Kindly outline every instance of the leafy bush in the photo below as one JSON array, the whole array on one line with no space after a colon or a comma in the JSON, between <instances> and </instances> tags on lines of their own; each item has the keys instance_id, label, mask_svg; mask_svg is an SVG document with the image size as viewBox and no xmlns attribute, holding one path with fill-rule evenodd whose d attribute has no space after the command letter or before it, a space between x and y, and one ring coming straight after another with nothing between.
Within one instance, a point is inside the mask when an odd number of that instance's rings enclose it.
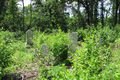
<instances>
[{"instance_id":1,"label":"leafy bush","mask_svg":"<svg viewBox=\"0 0 120 80\"><path fill-rule=\"evenodd\" d=\"M108 48L109 49L106 48L105 50L105 47L100 47L95 45L97 44L94 42L94 38L95 36L94 35L90 37L86 39L85 39L87 44L86 45L84 51L82 51L80 55L83 55L81 57L77 57L82 61L79 62L81 66L81 63L83 67L81 68L85 69L87 69L83 71L89 70L89 73L87 74L91 75L91 77L100 73L103 68L104 70L104 64L105 66L108 62L109 63L111 55L110 49Z\"/></svg>"},{"instance_id":2,"label":"leafy bush","mask_svg":"<svg viewBox=\"0 0 120 80\"><path fill-rule=\"evenodd\" d=\"M60 32L55 36L54 41L52 44L51 48L50 49L53 53L53 55L56 59L57 60L62 62L67 59L68 55L68 51L69 47L68 46L69 42L67 38L67 35L63 34L65 33Z\"/></svg>"},{"instance_id":3,"label":"leafy bush","mask_svg":"<svg viewBox=\"0 0 120 80\"><path fill-rule=\"evenodd\" d=\"M85 36L86 38L85 29L84 31L82 27L81 29L79 29L77 30L78 36L78 41L84 41Z\"/></svg>"},{"instance_id":4,"label":"leafy bush","mask_svg":"<svg viewBox=\"0 0 120 80\"><path fill-rule=\"evenodd\" d=\"M101 38L103 47L104 45L109 46L111 42L112 44L118 37L118 33L116 33L116 27L113 29L112 29L108 26L107 25L102 28L101 24L98 24L100 25L95 28L94 26L88 26L88 28L86 32L87 32L86 37L90 37L93 33L95 37L94 38L95 43L96 41L99 42Z\"/></svg>"},{"instance_id":5,"label":"leafy bush","mask_svg":"<svg viewBox=\"0 0 120 80\"><path fill-rule=\"evenodd\" d=\"M115 32L114 37L119 38L120 36L120 25L118 23L113 29Z\"/></svg>"},{"instance_id":6,"label":"leafy bush","mask_svg":"<svg viewBox=\"0 0 120 80\"><path fill-rule=\"evenodd\" d=\"M14 32L14 34L13 35L16 40L25 40L25 35L24 34L26 34L24 32L19 30L20 31ZM24 37L22 36L24 35Z\"/></svg>"},{"instance_id":7,"label":"leafy bush","mask_svg":"<svg viewBox=\"0 0 120 80\"><path fill-rule=\"evenodd\" d=\"M41 69L40 75L41 75L41 79L50 79L52 80L57 79L68 80L70 79L75 80L73 79L79 80L84 79L82 80L87 80L100 79L100 77L102 77L101 73L106 69L106 65L107 67L111 61L111 59L110 61L112 54L111 56L111 52L109 48L105 48L105 46L101 47L97 46L97 42L95 42L95 36L96 38L95 33L93 32L94 34L91 34L91 36L86 38L85 37L84 46L79 48L81 49L79 51L79 49L73 54L71 54L72 58L68 59L69 60L74 64L71 66L70 65L71 69L66 69L65 65L64 64L63 62L61 67L61 65L53 66L52 67L48 69L49 68L46 68L42 70ZM54 42L53 47L52 45L51 50L55 53L57 54L54 54L55 58L59 59L60 61L61 59L60 57L62 53L60 51L62 50L58 48L64 48L64 45L61 44L64 43L68 43L63 40L64 35L63 37L64 34L60 33L58 34L56 34L56 38L54 35L54 41L51 42ZM44 72L44 74L41 74L42 73ZM51 43L50 41L49 43ZM61 47L62 45L63 47Z\"/></svg>"},{"instance_id":8,"label":"leafy bush","mask_svg":"<svg viewBox=\"0 0 120 80\"><path fill-rule=\"evenodd\" d=\"M11 62L12 62L11 57L14 52L13 45L12 46L12 42L11 38L12 39L10 34L9 36L9 32L5 32L1 31L0 34L1 34L0 37L0 67L2 70L1 70L2 72L5 67L6 69L7 65L8 67ZM3 72L2 73L3 75Z\"/></svg>"},{"instance_id":9,"label":"leafy bush","mask_svg":"<svg viewBox=\"0 0 120 80\"><path fill-rule=\"evenodd\" d=\"M38 32L40 33L35 33L35 37L33 41L34 42L34 46L38 51L41 55L40 50L41 50L41 46L39 45L46 44L47 44L48 47L50 51L51 55L53 55L54 56L56 61L58 61L62 62L67 59L68 55L68 51L70 47L69 45L68 47L68 43L70 46L70 40L68 38L67 34L65 34L65 33L61 31L61 29L59 29L59 30L54 32L54 33L47 35L43 33Z\"/></svg>"},{"instance_id":10,"label":"leafy bush","mask_svg":"<svg viewBox=\"0 0 120 80\"><path fill-rule=\"evenodd\" d=\"M100 74L100 78L106 80L119 80L120 78L120 72L119 74L120 68L119 67L120 65L117 63L111 63L106 66L105 70L103 70Z\"/></svg>"},{"instance_id":11,"label":"leafy bush","mask_svg":"<svg viewBox=\"0 0 120 80\"><path fill-rule=\"evenodd\" d=\"M116 34L115 31L114 31L107 26L105 27L104 28L99 30L98 35L99 33L101 40L102 38L103 45L107 45L108 46L110 42L114 42L116 38Z\"/></svg>"},{"instance_id":12,"label":"leafy bush","mask_svg":"<svg viewBox=\"0 0 120 80\"><path fill-rule=\"evenodd\" d=\"M35 54L36 52L35 56L37 57L41 57L39 56L43 57L43 53L41 51L41 46L42 44L46 44L46 41L48 38L49 37L44 34L46 33L42 33L39 31L35 31L34 33L34 37L32 41L34 45L35 51L36 51Z\"/></svg>"},{"instance_id":13,"label":"leafy bush","mask_svg":"<svg viewBox=\"0 0 120 80\"><path fill-rule=\"evenodd\" d=\"M79 50L75 53L73 58L72 59L73 65L75 68L76 69L75 74L78 75L78 79L89 80L89 79L91 80L95 79L99 79L99 76L98 75L106 68L106 64L107 66L111 61L110 59L112 55L111 56L111 52L109 48L105 48L104 46L102 47L100 47L96 45L98 43L93 39L95 39L95 35L93 33L92 36L88 37L89 38L85 38L85 42L84 47Z\"/></svg>"}]
</instances>

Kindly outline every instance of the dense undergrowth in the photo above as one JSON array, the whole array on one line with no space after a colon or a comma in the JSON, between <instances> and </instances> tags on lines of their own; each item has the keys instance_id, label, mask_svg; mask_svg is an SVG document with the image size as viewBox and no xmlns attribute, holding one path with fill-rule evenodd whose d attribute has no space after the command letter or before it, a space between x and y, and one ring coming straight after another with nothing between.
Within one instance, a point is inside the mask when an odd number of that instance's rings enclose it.
<instances>
[{"instance_id":1,"label":"dense undergrowth","mask_svg":"<svg viewBox=\"0 0 120 80\"><path fill-rule=\"evenodd\" d=\"M15 70L20 71L20 67L24 67L25 66L29 63L33 63L37 60L39 63L39 74L40 76L36 79L39 80L48 80L46 79L53 80L60 80L58 79L65 80L98 80L96 79L105 80L119 80L120 78L120 60L119 54L120 52L120 30L119 25L111 29L107 26L106 26L102 29L100 24L97 28L91 27L88 26L88 29L79 29L77 30L78 36L78 45L76 49L76 53L75 51L74 54L70 47L72 42L68 37L68 33L63 33L60 29L56 31L50 31L54 33L45 34L47 33L42 33L38 31L34 31L34 38L33 40L34 46L29 49L25 49L25 35L19 36L23 33L21 32L18 33L16 32L0 31L0 78L6 74L7 73L11 73L17 71ZM41 51L41 46L42 44L46 44L49 48L49 52L48 56Z\"/></svg>"}]
</instances>

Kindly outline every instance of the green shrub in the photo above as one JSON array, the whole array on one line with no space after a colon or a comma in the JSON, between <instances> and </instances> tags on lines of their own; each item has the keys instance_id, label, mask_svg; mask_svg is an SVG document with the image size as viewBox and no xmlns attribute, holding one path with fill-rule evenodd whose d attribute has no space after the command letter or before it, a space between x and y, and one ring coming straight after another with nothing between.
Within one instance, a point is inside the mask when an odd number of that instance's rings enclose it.
<instances>
[{"instance_id":1,"label":"green shrub","mask_svg":"<svg viewBox=\"0 0 120 80\"><path fill-rule=\"evenodd\" d=\"M120 25L118 23L113 29L115 32L114 37L115 37L119 38L120 36Z\"/></svg>"},{"instance_id":2,"label":"green shrub","mask_svg":"<svg viewBox=\"0 0 120 80\"><path fill-rule=\"evenodd\" d=\"M53 79L53 80L57 79L55 80L64 79L64 77L63 73L59 73L61 72L64 72L66 68L65 67L65 66L60 67L62 66L56 66L52 67L48 70L46 78L49 79Z\"/></svg>"},{"instance_id":3,"label":"green shrub","mask_svg":"<svg viewBox=\"0 0 120 80\"><path fill-rule=\"evenodd\" d=\"M108 27L110 26L108 26L104 27L104 28L99 30L98 35L99 33L101 40L102 38L103 45L107 45L108 46L110 42L114 42L116 38L116 34L113 30Z\"/></svg>"},{"instance_id":4,"label":"green shrub","mask_svg":"<svg viewBox=\"0 0 120 80\"><path fill-rule=\"evenodd\" d=\"M87 32L86 37L90 37L93 33L95 37L94 36L94 41L97 42L95 41L100 42L100 38L102 41L102 45L105 46L103 45L109 46L111 42L112 44L118 37L118 33L116 33L115 29L112 29L108 26L107 25L102 28L102 26L100 25L95 28L94 26L88 26L88 28L86 32Z\"/></svg>"},{"instance_id":5,"label":"green shrub","mask_svg":"<svg viewBox=\"0 0 120 80\"><path fill-rule=\"evenodd\" d=\"M94 38L95 36L93 35L87 38L85 38L85 41L86 45L84 45L84 47L79 50L75 53L73 58L71 59L73 63L73 68L74 66L76 70L74 74L78 75L78 79L89 80L89 79L91 80L95 79L99 79L99 76L98 75L105 69L105 65L107 65L111 62L110 57L111 59L111 52L109 48L105 48L104 46L102 47L96 46L96 42L94 42Z\"/></svg>"},{"instance_id":6,"label":"green shrub","mask_svg":"<svg viewBox=\"0 0 120 80\"><path fill-rule=\"evenodd\" d=\"M46 40L48 39L48 35L47 37L45 33L41 33L40 31L34 31L34 37L32 41L34 45L35 52L35 54L36 52L35 57L41 57L46 56L42 54L45 54L41 52L41 46L42 44L46 44Z\"/></svg>"},{"instance_id":7,"label":"green shrub","mask_svg":"<svg viewBox=\"0 0 120 80\"><path fill-rule=\"evenodd\" d=\"M38 51L37 55L38 53L43 54L45 53L41 53L40 49L41 51L41 45L43 44L47 44L48 47L50 51L51 55L53 55L55 58L55 60L62 62L67 59L68 55L68 51L70 47L69 45L68 47L68 43L70 46L70 40L68 38L67 34L66 34L59 29L60 30L58 30L51 34L47 35L43 33L37 32L39 33L35 33L35 36L33 41L34 45L34 46Z\"/></svg>"},{"instance_id":8,"label":"green shrub","mask_svg":"<svg viewBox=\"0 0 120 80\"><path fill-rule=\"evenodd\" d=\"M8 36L9 32L5 32L1 31L0 34L0 67L2 70L0 71L3 71L3 69L10 65L11 61L12 63L11 57L14 52L13 45L12 44L12 40L10 39L12 39L10 35L9 34ZM1 73L3 74L3 72L0 72Z\"/></svg>"},{"instance_id":9,"label":"green shrub","mask_svg":"<svg viewBox=\"0 0 120 80\"><path fill-rule=\"evenodd\" d=\"M50 43L49 42L49 47L53 54L53 56L54 56L56 60L62 62L66 60L68 56L68 50L70 50L70 46L68 46L68 43L70 45L70 40L68 38L67 33L66 35L63 31L62 33L61 30L57 30L59 31L56 35L55 33L53 38L51 35L51 39L52 39Z\"/></svg>"},{"instance_id":10,"label":"green shrub","mask_svg":"<svg viewBox=\"0 0 120 80\"><path fill-rule=\"evenodd\" d=\"M40 79L43 80L73 80L77 79L74 73L72 73L76 70L71 70L71 72L68 68L67 70L66 67L65 68L64 63L61 67L60 65L54 66L50 66L52 67L48 69L44 67L44 68L41 69L39 73L40 73ZM39 80L39 79L38 78L38 80Z\"/></svg>"},{"instance_id":11,"label":"green shrub","mask_svg":"<svg viewBox=\"0 0 120 80\"><path fill-rule=\"evenodd\" d=\"M25 33L24 32L19 30L20 31L14 32L14 34L13 35L16 40L25 40L25 34L24 36Z\"/></svg>"},{"instance_id":12,"label":"green shrub","mask_svg":"<svg viewBox=\"0 0 120 80\"><path fill-rule=\"evenodd\" d=\"M119 72L120 70L119 65L120 67L119 63L111 63L105 66L107 67L99 74L101 75L99 75L101 79L108 80L119 80L120 78L120 73Z\"/></svg>"},{"instance_id":13,"label":"green shrub","mask_svg":"<svg viewBox=\"0 0 120 80\"><path fill-rule=\"evenodd\" d=\"M55 41L51 49L53 53L53 55L57 60L62 62L67 59L68 55L68 50L69 48L67 43L67 39L65 37L61 36L58 36L60 37L56 40Z\"/></svg>"},{"instance_id":14,"label":"green shrub","mask_svg":"<svg viewBox=\"0 0 120 80\"><path fill-rule=\"evenodd\" d=\"M79 29L77 30L78 36L78 41L84 41L85 36L86 38L85 29L84 31L82 27L81 29Z\"/></svg>"}]
</instances>

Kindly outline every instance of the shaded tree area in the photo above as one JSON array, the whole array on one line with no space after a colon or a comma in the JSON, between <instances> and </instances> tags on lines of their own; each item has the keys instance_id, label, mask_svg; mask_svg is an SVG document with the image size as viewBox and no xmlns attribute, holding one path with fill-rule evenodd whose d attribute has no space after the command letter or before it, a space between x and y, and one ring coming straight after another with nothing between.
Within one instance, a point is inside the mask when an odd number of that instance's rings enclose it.
<instances>
[{"instance_id":1,"label":"shaded tree area","mask_svg":"<svg viewBox=\"0 0 120 80\"><path fill-rule=\"evenodd\" d=\"M1 0L0 3L1 4L0 7L0 22L4 19L5 15L5 12L7 8L5 7L7 7L6 0Z\"/></svg>"},{"instance_id":2,"label":"shaded tree area","mask_svg":"<svg viewBox=\"0 0 120 80\"><path fill-rule=\"evenodd\" d=\"M68 32L69 29L73 31L75 31L80 28L84 28L83 29L87 28L87 25L92 26L93 24L96 28L99 22L102 26L103 28L105 25L109 25L111 27L117 25L115 24L120 24L120 1L118 0L45 0L47 1L39 0L30 0L30 5L26 6L24 6L24 0L1 0L0 3L0 28L4 29L2 30L16 31L20 30L21 31L25 31L31 28L37 29L42 31L51 32L52 29L56 29L60 28L61 29L65 32ZM22 1L22 7L18 7L18 2Z\"/></svg>"},{"instance_id":3,"label":"shaded tree area","mask_svg":"<svg viewBox=\"0 0 120 80\"><path fill-rule=\"evenodd\" d=\"M14 31L18 30L22 30L20 27L22 24L21 20L22 18L17 6L17 2L14 0L7 0L6 2L5 0L5 5L2 6L5 8L3 12L5 12L0 15L4 18L1 20L0 27L2 27L6 30Z\"/></svg>"}]
</instances>

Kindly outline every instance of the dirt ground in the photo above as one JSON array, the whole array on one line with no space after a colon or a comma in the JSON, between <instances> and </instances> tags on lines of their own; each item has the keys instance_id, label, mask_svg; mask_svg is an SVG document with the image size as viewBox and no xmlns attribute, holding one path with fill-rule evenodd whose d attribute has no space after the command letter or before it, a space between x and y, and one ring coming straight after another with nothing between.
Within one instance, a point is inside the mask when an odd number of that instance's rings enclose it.
<instances>
[{"instance_id":1,"label":"dirt ground","mask_svg":"<svg viewBox=\"0 0 120 80\"><path fill-rule=\"evenodd\" d=\"M11 73L7 74L3 77L2 76L2 80L35 80L38 76L39 78L39 68L38 70L39 66L39 63L37 62L33 63L31 63L26 65L25 67L21 67L20 70L21 71L16 71L15 73ZM19 72L19 73L18 74L18 72Z\"/></svg>"}]
</instances>

